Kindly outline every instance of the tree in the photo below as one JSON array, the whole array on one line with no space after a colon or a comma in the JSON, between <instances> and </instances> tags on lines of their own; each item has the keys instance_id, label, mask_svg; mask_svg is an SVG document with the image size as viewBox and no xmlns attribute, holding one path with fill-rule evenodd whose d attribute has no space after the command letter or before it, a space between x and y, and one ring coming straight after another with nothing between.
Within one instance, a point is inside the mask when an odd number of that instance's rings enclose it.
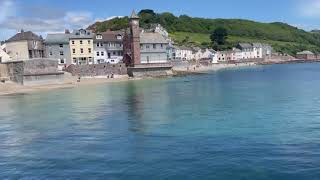
<instances>
[{"instance_id":1,"label":"tree","mask_svg":"<svg viewBox=\"0 0 320 180\"><path fill-rule=\"evenodd\" d=\"M220 28L215 29L213 33L211 34L210 38L212 42L213 45L225 45L226 43L226 41L228 34L227 30L225 28L219 27Z\"/></svg>"}]
</instances>

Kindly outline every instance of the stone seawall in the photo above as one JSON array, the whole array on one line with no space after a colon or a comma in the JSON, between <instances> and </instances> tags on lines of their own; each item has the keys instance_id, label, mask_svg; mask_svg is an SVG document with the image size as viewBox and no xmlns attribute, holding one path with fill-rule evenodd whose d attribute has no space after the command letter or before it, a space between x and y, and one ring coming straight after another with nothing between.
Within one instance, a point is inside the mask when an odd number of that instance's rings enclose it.
<instances>
[{"instance_id":1,"label":"stone seawall","mask_svg":"<svg viewBox=\"0 0 320 180\"><path fill-rule=\"evenodd\" d=\"M54 84L62 82L64 73L63 72L59 72L58 67L58 63L56 60L46 59L30 59L32 60L16 61L10 61L0 64L1 66L1 76L7 76L8 80L19 84L26 85L28 84L37 85L37 83L42 84L40 85L47 84ZM6 68L6 73L5 71Z\"/></svg>"},{"instance_id":2,"label":"stone seawall","mask_svg":"<svg viewBox=\"0 0 320 180\"><path fill-rule=\"evenodd\" d=\"M117 75L127 75L127 69L125 65L125 64L120 63L122 64L114 64L116 65L108 64L103 64L85 65L71 65L66 68L66 72L68 72L72 74L74 76L107 76L112 74Z\"/></svg>"}]
</instances>

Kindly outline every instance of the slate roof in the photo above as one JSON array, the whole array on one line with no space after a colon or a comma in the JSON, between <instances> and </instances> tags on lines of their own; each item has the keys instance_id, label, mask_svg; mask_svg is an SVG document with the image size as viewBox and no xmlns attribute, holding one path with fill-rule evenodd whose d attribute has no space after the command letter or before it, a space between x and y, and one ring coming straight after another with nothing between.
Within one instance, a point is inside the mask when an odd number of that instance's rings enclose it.
<instances>
[{"instance_id":1,"label":"slate roof","mask_svg":"<svg viewBox=\"0 0 320 180\"><path fill-rule=\"evenodd\" d=\"M92 31L83 29L79 29L81 30L75 30L71 33L73 34L70 34L70 39L92 39L94 37L94 33Z\"/></svg>"},{"instance_id":2,"label":"slate roof","mask_svg":"<svg viewBox=\"0 0 320 180\"><path fill-rule=\"evenodd\" d=\"M130 18L133 19L139 19L139 17L136 13L135 10L133 10L131 15Z\"/></svg>"},{"instance_id":3,"label":"slate roof","mask_svg":"<svg viewBox=\"0 0 320 180\"><path fill-rule=\"evenodd\" d=\"M97 34L94 38L95 41L112 42L121 42L123 41L124 33L125 32L119 31L107 31L102 33ZM96 39L97 35L102 35L102 39ZM120 39L118 39L119 34L122 38Z\"/></svg>"},{"instance_id":4,"label":"slate roof","mask_svg":"<svg viewBox=\"0 0 320 180\"><path fill-rule=\"evenodd\" d=\"M252 43L252 46L258 48L262 48L263 46L263 44L259 43Z\"/></svg>"},{"instance_id":5,"label":"slate roof","mask_svg":"<svg viewBox=\"0 0 320 180\"><path fill-rule=\"evenodd\" d=\"M252 47L252 45L248 43L239 43L238 46L243 49L253 48Z\"/></svg>"},{"instance_id":6,"label":"slate roof","mask_svg":"<svg viewBox=\"0 0 320 180\"><path fill-rule=\"evenodd\" d=\"M140 43L145 44L168 44L168 42L162 35L158 33L144 32L140 34Z\"/></svg>"},{"instance_id":7,"label":"slate roof","mask_svg":"<svg viewBox=\"0 0 320 180\"><path fill-rule=\"evenodd\" d=\"M192 48L191 48L184 46L179 46L181 47L176 47L181 50L185 50L192 51Z\"/></svg>"},{"instance_id":8,"label":"slate roof","mask_svg":"<svg viewBox=\"0 0 320 180\"><path fill-rule=\"evenodd\" d=\"M60 44L60 43L64 44L69 43L70 34L61 33L57 33L55 34L48 34L45 40L45 43L50 44Z\"/></svg>"},{"instance_id":9,"label":"slate roof","mask_svg":"<svg viewBox=\"0 0 320 180\"><path fill-rule=\"evenodd\" d=\"M42 41L43 39L39 36L30 31L25 32L23 31L19 33L18 33L6 41L7 42L12 42L21 41L28 40L35 41L33 40L38 41Z\"/></svg>"}]
</instances>

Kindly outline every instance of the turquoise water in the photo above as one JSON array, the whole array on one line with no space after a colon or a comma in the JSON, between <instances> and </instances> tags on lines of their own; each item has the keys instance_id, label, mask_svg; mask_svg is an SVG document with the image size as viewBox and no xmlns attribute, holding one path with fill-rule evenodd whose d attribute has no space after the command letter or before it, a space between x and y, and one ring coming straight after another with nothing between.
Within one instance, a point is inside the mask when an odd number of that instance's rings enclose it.
<instances>
[{"instance_id":1,"label":"turquoise water","mask_svg":"<svg viewBox=\"0 0 320 180\"><path fill-rule=\"evenodd\" d=\"M170 179L176 180L201 179L221 179L225 180L254 179L277 179L281 180L320 179L320 64L295 64L293 65L277 65L221 71L204 75L125 82L106 85L87 86L71 89L64 89L27 95L21 94L0 97L0 179L109 179L113 180Z\"/></svg>"}]
</instances>

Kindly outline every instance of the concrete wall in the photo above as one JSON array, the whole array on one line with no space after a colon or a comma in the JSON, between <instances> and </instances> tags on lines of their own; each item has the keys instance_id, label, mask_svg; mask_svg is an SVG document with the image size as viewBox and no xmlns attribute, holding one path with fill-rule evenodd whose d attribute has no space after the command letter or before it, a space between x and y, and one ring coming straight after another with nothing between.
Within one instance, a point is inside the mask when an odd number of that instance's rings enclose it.
<instances>
[{"instance_id":1,"label":"concrete wall","mask_svg":"<svg viewBox=\"0 0 320 180\"><path fill-rule=\"evenodd\" d=\"M9 77L8 73L8 69L6 64L0 64L0 80L1 78L5 78Z\"/></svg>"},{"instance_id":2,"label":"concrete wall","mask_svg":"<svg viewBox=\"0 0 320 180\"><path fill-rule=\"evenodd\" d=\"M20 84L23 84L23 78L24 70L24 66L23 61L11 61L4 64L5 65L7 66L7 75L9 78L9 80Z\"/></svg>"},{"instance_id":3,"label":"concrete wall","mask_svg":"<svg viewBox=\"0 0 320 180\"><path fill-rule=\"evenodd\" d=\"M34 59L30 60L24 61L24 75L30 75L47 74L58 73L58 63L56 60L48 59Z\"/></svg>"},{"instance_id":4,"label":"concrete wall","mask_svg":"<svg viewBox=\"0 0 320 180\"><path fill-rule=\"evenodd\" d=\"M11 81L15 82L19 84L28 85L35 85L52 84L56 84L59 82L63 83L62 82L63 76L64 73L58 71L58 63L56 60L42 59L31 59L33 60L19 61L12 61L1 64L0 68L1 66L1 72L5 72L4 71L3 69L7 69L7 72L3 74L10 78L8 79Z\"/></svg>"},{"instance_id":5,"label":"concrete wall","mask_svg":"<svg viewBox=\"0 0 320 180\"><path fill-rule=\"evenodd\" d=\"M125 65L126 64L120 63L122 64L114 64L116 65L108 64L103 64L85 65L71 65L68 67L67 67L66 71L70 73L74 76L105 76L113 74L116 75L126 75L127 73L127 69Z\"/></svg>"},{"instance_id":6,"label":"concrete wall","mask_svg":"<svg viewBox=\"0 0 320 180\"><path fill-rule=\"evenodd\" d=\"M173 75L172 68L170 67L164 67L146 68L138 68L130 67L132 68L128 68L128 75L131 77L138 77L136 78L143 77L157 77L168 76Z\"/></svg>"},{"instance_id":7,"label":"concrete wall","mask_svg":"<svg viewBox=\"0 0 320 180\"><path fill-rule=\"evenodd\" d=\"M64 73L55 73L53 74L34 75L24 75L23 78L23 85L27 86L38 85L58 84L63 84L64 82Z\"/></svg>"}]
</instances>

